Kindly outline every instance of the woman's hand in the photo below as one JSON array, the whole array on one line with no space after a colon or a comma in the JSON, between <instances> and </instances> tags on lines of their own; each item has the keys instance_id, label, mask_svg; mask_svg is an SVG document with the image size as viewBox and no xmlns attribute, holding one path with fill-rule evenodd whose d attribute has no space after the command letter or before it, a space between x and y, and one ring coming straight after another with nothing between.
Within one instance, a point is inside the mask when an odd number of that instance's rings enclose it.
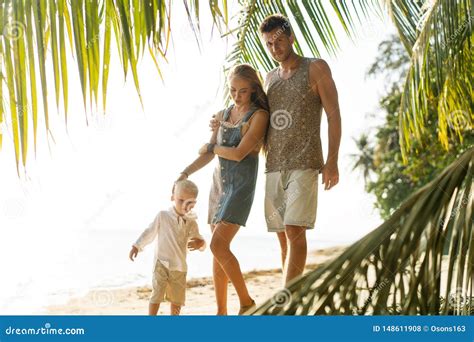
<instances>
[{"instance_id":1,"label":"woman's hand","mask_svg":"<svg viewBox=\"0 0 474 342\"><path fill-rule=\"evenodd\" d=\"M199 153L201 155L203 155L208 153L208 144L205 144L200 148Z\"/></svg>"},{"instance_id":2,"label":"woman's hand","mask_svg":"<svg viewBox=\"0 0 474 342\"><path fill-rule=\"evenodd\" d=\"M182 180L186 180L188 178L186 174L182 173L180 175L175 182L175 183L180 181Z\"/></svg>"}]
</instances>

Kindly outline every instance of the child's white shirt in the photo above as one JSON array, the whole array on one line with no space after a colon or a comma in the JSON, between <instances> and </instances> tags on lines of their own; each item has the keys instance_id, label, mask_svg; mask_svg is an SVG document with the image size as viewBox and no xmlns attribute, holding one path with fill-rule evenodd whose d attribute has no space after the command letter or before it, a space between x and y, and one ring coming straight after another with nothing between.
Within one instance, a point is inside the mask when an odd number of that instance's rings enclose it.
<instances>
[{"instance_id":1,"label":"child's white shirt","mask_svg":"<svg viewBox=\"0 0 474 342\"><path fill-rule=\"evenodd\" d=\"M160 211L148 227L140 236L134 245L139 251L143 251L144 247L152 242L157 236L155 249L154 266L158 260L171 271L176 271L187 272L187 265L186 261L187 249L187 243L192 238L198 238L204 240L204 238L200 235L196 219L192 212L182 216L178 215L174 207L170 207L167 211ZM206 243L198 250L203 251L206 247Z\"/></svg>"}]
</instances>

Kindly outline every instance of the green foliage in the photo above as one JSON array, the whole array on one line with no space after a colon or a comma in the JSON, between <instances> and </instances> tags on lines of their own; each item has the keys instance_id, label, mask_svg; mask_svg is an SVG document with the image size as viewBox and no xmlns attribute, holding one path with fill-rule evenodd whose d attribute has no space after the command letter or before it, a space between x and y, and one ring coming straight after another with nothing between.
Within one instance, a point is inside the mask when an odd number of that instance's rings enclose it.
<instances>
[{"instance_id":1,"label":"green foliage","mask_svg":"<svg viewBox=\"0 0 474 342\"><path fill-rule=\"evenodd\" d=\"M435 103L430 109L426 122L426 127L419 140L413 142L409 152L407 165L403 162L401 148L399 142L399 122L400 104L403 88L402 82L409 66L409 58L398 37L393 37L381 43L379 48L381 52L368 71L368 76L383 76L387 82L391 83L386 94L380 101L380 107L385 114L385 122L372 133L363 135L356 140L359 152L355 157L354 169L360 169L365 175L366 190L376 196L377 200L375 204L383 218L388 218L409 195L436 177L442 169L451 163L468 148L474 144L474 136L472 131L466 133L462 142L453 138L447 152L437 137L439 128L438 123L438 117ZM367 136L375 136L372 140Z\"/></svg>"}]
</instances>

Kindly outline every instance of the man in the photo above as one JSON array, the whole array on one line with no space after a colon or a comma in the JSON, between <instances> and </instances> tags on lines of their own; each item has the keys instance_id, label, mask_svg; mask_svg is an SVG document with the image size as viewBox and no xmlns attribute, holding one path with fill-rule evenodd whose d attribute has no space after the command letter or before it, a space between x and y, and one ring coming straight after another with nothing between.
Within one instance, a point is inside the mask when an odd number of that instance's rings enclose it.
<instances>
[{"instance_id":1,"label":"man","mask_svg":"<svg viewBox=\"0 0 474 342\"><path fill-rule=\"evenodd\" d=\"M265 212L268 231L277 233L282 251L282 262L286 270L285 283L289 282L302 274L306 263L307 251L306 230L314 227L316 221L318 177L321 172L325 191L332 188L339 182L338 163L338 156L341 134L341 122L337 91L329 66L323 59L306 58L298 55L293 51L294 36L287 18L278 14L267 17L260 26L260 32L267 49L279 65L267 75L265 84L270 108L271 120L267 133L266 154L266 179ZM326 162L324 162L320 136L320 125L323 107L327 115L329 144Z\"/></svg>"}]
</instances>

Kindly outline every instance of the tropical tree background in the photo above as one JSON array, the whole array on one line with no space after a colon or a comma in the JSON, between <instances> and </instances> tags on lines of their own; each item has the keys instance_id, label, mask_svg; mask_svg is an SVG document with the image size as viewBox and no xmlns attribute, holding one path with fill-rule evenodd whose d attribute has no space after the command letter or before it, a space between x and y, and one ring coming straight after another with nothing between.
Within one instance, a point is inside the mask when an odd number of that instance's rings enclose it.
<instances>
[{"instance_id":1,"label":"tropical tree background","mask_svg":"<svg viewBox=\"0 0 474 342\"><path fill-rule=\"evenodd\" d=\"M388 219L409 195L428 183L432 180L446 167L455 160L474 143L474 137L473 130L466 130L461 139L452 139L446 151L440 140L433 139L438 133L437 108L431 105L426 123L425 131L421 136L420 141L423 147L418 149L418 153L408 153L407 158L408 162L404 164L400 143L399 120L400 106L405 79L409 66L409 56L398 36L394 36L379 45L380 54L371 66L367 73L368 77L382 77L386 86L386 92L380 100L379 106L385 114L385 120L381 125L372 131L366 132L354 140L359 152L353 155L354 159L354 169L359 169L364 176L366 191L375 195L376 199L375 205L384 219Z\"/></svg>"},{"instance_id":2,"label":"tropical tree background","mask_svg":"<svg viewBox=\"0 0 474 342\"><path fill-rule=\"evenodd\" d=\"M404 76L387 95L381 106L387 110L387 125L377 133L376 141L366 137L357 141L364 153L357 165L363 165L367 180L376 175L373 192L386 201L378 201L382 214L390 218L380 227L354 245L339 259L309 274L289 287L291 301L275 311L271 302L258 312L303 314L328 312L339 313L448 313L449 307L441 304L441 291L451 291L451 285L456 284L458 293L472 295L472 165L473 91L472 86L473 8L471 0L377 0L350 1L240 0L231 3L224 0L184 1L185 13L171 13L171 3L159 0L44 0L0 0L0 127L6 124L12 131L18 173L26 166L31 146L36 147L38 129L46 129L48 139L53 138L49 122L48 84L54 84L56 110L61 111L66 122L68 117L68 82L70 69L66 59L73 57L82 88L84 113L99 105L106 112L107 85L114 40L125 78L131 73L140 100L140 84L137 70L140 58L147 52L153 59L158 72L167 55L174 15L187 16L199 44L201 6L209 7L213 18L212 24L220 33L222 38L235 42L228 58L228 66L247 61L263 72L275 66L259 38L258 27L265 16L277 12L283 13L290 19L297 38L295 47L298 52L319 57L322 48L332 56L338 53L338 42L334 27L340 25L356 42L358 30L367 18L388 16L397 29L400 44L388 46L386 56L395 50L400 60L377 61L371 73L377 73L382 64ZM430 270L440 270L447 264L447 277L443 279L442 272L430 275ZM359 300L363 289L370 292L362 306ZM45 127L38 127L39 115L44 116ZM47 68L53 69L51 80L47 75ZM439 173L432 183L422 185ZM408 192L421 188L407 198ZM440 167L451 165L440 173ZM341 276L341 270L352 276ZM386 170L393 174L385 177Z\"/></svg>"}]
</instances>

